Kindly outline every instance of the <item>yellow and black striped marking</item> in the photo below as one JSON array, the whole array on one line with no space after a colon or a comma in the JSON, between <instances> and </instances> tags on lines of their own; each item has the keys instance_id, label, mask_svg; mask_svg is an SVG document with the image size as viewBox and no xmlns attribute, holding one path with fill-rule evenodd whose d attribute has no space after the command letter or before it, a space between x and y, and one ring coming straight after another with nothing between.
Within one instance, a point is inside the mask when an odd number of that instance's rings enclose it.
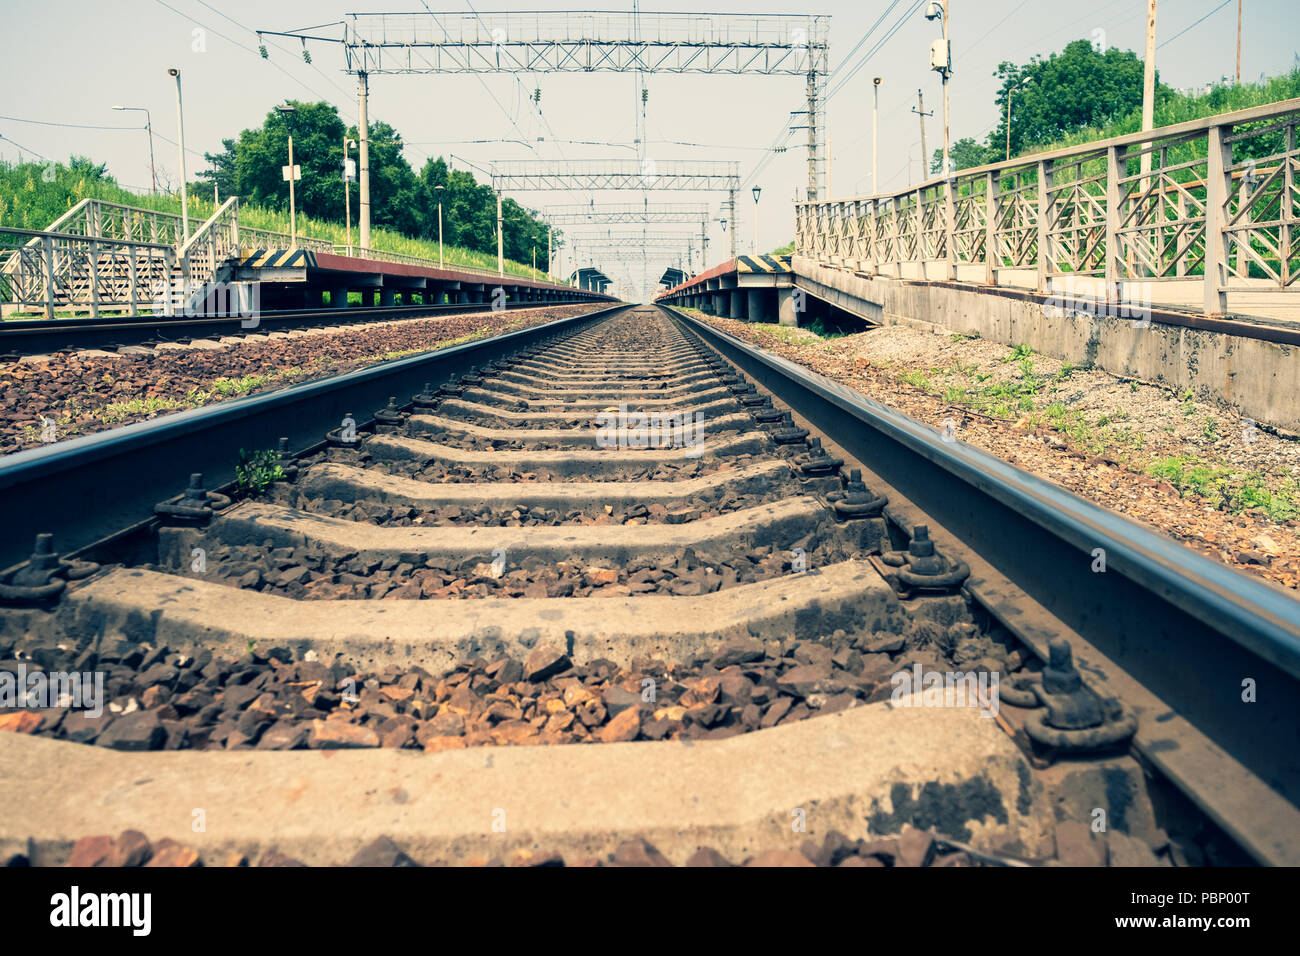
<instances>
[{"instance_id":1,"label":"yellow and black striped marking","mask_svg":"<svg viewBox=\"0 0 1300 956\"><path fill-rule=\"evenodd\" d=\"M269 250L263 249L249 250L245 249L240 251L240 266L252 268L273 268L314 267L316 263L316 257L313 251L301 248Z\"/></svg>"},{"instance_id":2,"label":"yellow and black striped marking","mask_svg":"<svg viewBox=\"0 0 1300 956\"><path fill-rule=\"evenodd\" d=\"M757 256L746 256L742 255L737 257L736 272L741 273L789 273L793 271L791 263L792 257L788 255L774 256L769 255Z\"/></svg>"}]
</instances>

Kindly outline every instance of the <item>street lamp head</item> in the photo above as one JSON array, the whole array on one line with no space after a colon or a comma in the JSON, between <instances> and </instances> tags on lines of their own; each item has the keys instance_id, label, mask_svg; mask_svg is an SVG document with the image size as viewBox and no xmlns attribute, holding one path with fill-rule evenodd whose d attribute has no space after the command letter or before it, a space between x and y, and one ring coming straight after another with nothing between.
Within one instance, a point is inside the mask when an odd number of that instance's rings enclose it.
<instances>
[{"instance_id":1,"label":"street lamp head","mask_svg":"<svg viewBox=\"0 0 1300 956\"><path fill-rule=\"evenodd\" d=\"M929 5L924 16L928 20L932 20L941 19L943 15L942 5L937 0L933 0Z\"/></svg>"},{"instance_id":2,"label":"street lamp head","mask_svg":"<svg viewBox=\"0 0 1300 956\"><path fill-rule=\"evenodd\" d=\"M883 82L883 77L875 77L873 81L874 85L878 86Z\"/></svg>"},{"instance_id":3,"label":"street lamp head","mask_svg":"<svg viewBox=\"0 0 1300 956\"><path fill-rule=\"evenodd\" d=\"M435 185L434 189L436 190L434 191L442 191L446 188L442 185Z\"/></svg>"},{"instance_id":4,"label":"street lamp head","mask_svg":"<svg viewBox=\"0 0 1300 956\"><path fill-rule=\"evenodd\" d=\"M179 77L180 71L176 68L168 68L167 72L169 76L175 77Z\"/></svg>"},{"instance_id":5,"label":"street lamp head","mask_svg":"<svg viewBox=\"0 0 1300 956\"><path fill-rule=\"evenodd\" d=\"M761 187L755 186L752 190L753 197L756 204L759 202L761 191Z\"/></svg>"},{"instance_id":6,"label":"street lamp head","mask_svg":"<svg viewBox=\"0 0 1300 956\"><path fill-rule=\"evenodd\" d=\"M276 105L276 110L284 114L295 113L297 112L297 107L292 104Z\"/></svg>"}]
</instances>

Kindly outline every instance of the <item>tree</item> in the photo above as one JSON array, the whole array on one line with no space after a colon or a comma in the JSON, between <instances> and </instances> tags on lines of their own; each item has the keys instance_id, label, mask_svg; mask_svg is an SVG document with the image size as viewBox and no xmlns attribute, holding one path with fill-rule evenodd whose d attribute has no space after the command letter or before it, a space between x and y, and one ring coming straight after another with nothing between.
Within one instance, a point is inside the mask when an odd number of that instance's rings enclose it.
<instances>
[{"instance_id":1,"label":"tree","mask_svg":"<svg viewBox=\"0 0 1300 956\"><path fill-rule=\"evenodd\" d=\"M205 153L204 157L211 168L196 173L197 178L203 181L209 186L216 186L221 197L226 198L240 193L237 171L236 140L227 138L222 140L222 153Z\"/></svg>"},{"instance_id":2,"label":"tree","mask_svg":"<svg viewBox=\"0 0 1300 956\"><path fill-rule=\"evenodd\" d=\"M413 236L421 234L422 215L428 212L426 208L416 211L416 178L409 164L401 154L401 138L393 127L383 122L373 122L369 129L369 159L372 224ZM338 197L334 202L335 207L341 198L342 129L336 141L336 158L334 164L334 180ZM348 138L360 139L356 127L348 129ZM322 218L337 219L337 210L322 213Z\"/></svg>"},{"instance_id":3,"label":"tree","mask_svg":"<svg viewBox=\"0 0 1300 956\"><path fill-rule=\"evenodd\" d=\"M991 147L982 146L971 137L964 137L953 143L950 148L951 158L954 170L959 170L983 165L1003 158L1001 154L996 154ZM942 148L934 150L931 163L931 173L942 173Z\"/></svg>"},{"instance_id":4,"label":"tree","mask_svg":"<svg viewBox=\"0 0 1300 956\"><path fill-rule=\"evenodd\" d=\"M1111 47L1101 53L1089 40L1080 39L1044 59L1035 57L1022 66L1003 61L994 75L1003 80L996 99L1000 124L989 137L987 148L1001 158L1005 153L1007 98L1012 96L1010 149L1013 156L1027 149L1061 140L1065 135L1084 127L1095 127L1128 114L1141 106L1144 64L1134 52ZM1171 92L1157 83L1158 98Z\"/></svg>"},{"instance_id":5,"label":"tree","mask_svg":"<svg viewBox=\"0 0 1300 956\"><path fill-rule=\"evenodd\" d=\"M242 130L235 146L235 176L241 198L259 205L283 211L288 211L289 190L281 169L288 164L288 137L293 135L295 164L301 167L301 178L295 184L295 200L298 210L308 216L325 219L337 219L342 200L341 170L344 127L335 107L326 103L307 104L295 102L296 111L287 115L275 109L269 112L260 128Z\"/></svg>"}]
</instances>

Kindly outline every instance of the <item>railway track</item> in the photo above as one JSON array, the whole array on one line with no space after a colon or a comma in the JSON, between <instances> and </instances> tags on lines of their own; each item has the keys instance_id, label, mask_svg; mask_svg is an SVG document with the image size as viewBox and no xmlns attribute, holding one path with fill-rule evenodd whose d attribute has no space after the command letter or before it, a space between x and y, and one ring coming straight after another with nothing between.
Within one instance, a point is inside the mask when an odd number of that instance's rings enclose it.
<instances>
[{"instance_id":1,"label":"railway track","mask_svg":"<svg viewBox=\"0 0 1300 956\"><path fill-rule=\"evenodd\" d=\"M0 324L0 362L17 360L24 356L87 350L117 351L127 348L153 348L163 343L184 345L198 339L216 341L265 336L270 333L386 322L401 319L491 311L491 302L452 304L261 311L255 318L201 316L107 316L72 319L10 319ZM547 304L534 301L505 302L506 310L534 308Z\"/></svg>"},{"instance_id":2,"label":"railway track","mask_svg":"<svg viewBox=\"0 0 1300 956\"><path fill-rule=\"evenodd\" d=\"M1150 533L669 309L620 307L316 383L16 457L0 467L0 486L46 554L4 573L0 671L104 674L105 710L36 707L4 717L18 733L0 734L0 852L61 863L80 837L134 829L189 845L207 864L226 859L391 862L399 851L417 861L814 862L844 865L1111 863L1295 862L1297 608L1281 593L1166 545ZM287 440L243 477L263 491L249 496L226 484L236 448L268 448ZM1242 678L1260 689L1243 714Z\"/></svg>"}]
</instances>

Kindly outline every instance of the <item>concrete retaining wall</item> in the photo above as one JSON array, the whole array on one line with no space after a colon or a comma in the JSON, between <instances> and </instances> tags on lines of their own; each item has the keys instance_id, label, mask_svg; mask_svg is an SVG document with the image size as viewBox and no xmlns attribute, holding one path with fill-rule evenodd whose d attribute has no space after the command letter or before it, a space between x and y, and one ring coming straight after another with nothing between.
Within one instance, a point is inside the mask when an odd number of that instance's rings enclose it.
<instances>
[{"instance_id":1,"label":"concrete retaining wall","mask_svg":"<svg viewBox=\"0 0 1300 956\"><path fill-rule=\"evenodd\" d=\"M811 260L795 258L796 283L815 295L814 287L829 287L841 297L859 299L859 314L878 307L881 323L941 328L974 335L1009 346L1025 343L1038 352L1081 365L1091 365L1115 374L1186 389L1202 400L1216 399L1247 417L1293 432L1300 431L1300 347L1214 331L1153 322L1144 328L1129 319L1063 313L1036 300L950 286L903 282L885 277L868 277L815 265Z\"/></svg>"}]
</instances>

